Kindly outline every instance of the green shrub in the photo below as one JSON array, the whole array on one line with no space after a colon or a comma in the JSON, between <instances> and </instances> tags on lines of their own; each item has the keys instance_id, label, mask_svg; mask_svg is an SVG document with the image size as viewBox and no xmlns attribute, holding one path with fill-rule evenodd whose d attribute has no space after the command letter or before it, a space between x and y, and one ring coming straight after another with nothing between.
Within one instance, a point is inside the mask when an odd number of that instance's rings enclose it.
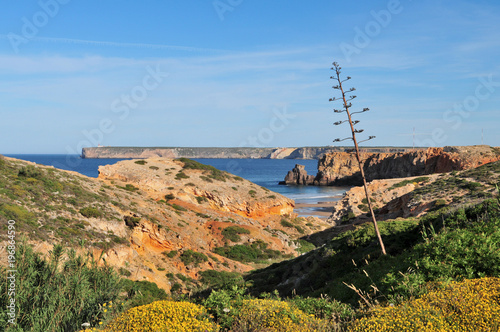
<instances>
[{"instance_id":1,"label":"green shrub","mask_svg":"<svg viewBox=\"0 0 500 332\"><path fill-rule=\"evenodd\" d=\"M140 217L128 216L124 216L124 220L127 227L132 228L136 227L139 223L141 219Z\"/></svg>"},{"instance_id":2,"label":"green shrub","mask_svg":"<svg viewBox=\"0 0 500 332\"><path fill-rule=\"evenodd\" d=\"M335 300L331 300L326 296L319 298L309 297L305 298L300 296L296 296L288 300L290 302L294 304L299 309L305 313L310 315L314 315L315 317L320 319L335 320L339 319L342 321L347 321L351 320L354 316L354 310L350 305L346 304L340 302Z\"/></svg>"},{"instance_id":3,"label":"green shrub","mask_svg":"<svg viewBox=\"0 0 500 332\"><path fill-rule=\"evenodd\" d=\"M442 207L447 205L447 204L446 200L442 199L437 199L434 204L434 206L438 207Z\"/></svg>"},{"instance_id":4,"label":"green shrub","mask_svg":"<svg viewBox=\"0 0 500 332\"><path fill-rule=\"evenodd\" d=\"M249 192L248 192L251 197L254 198L256 195L256 191L254 190L249 190Z\"/></svg>"},{"instance_id":5,"label":"green shrub","mask_svg":"<svg viewBox=\"0 0 500 332\"><path fill-rule=\"evenodd\" d=\"M429 177L417 177L417 178L406 180L404 180L400 182L395 184L388 189L390 190L405 186L408 184L424 182L425 183L429 181ZM364 202L365 204L367 203L365 202Z\"/></svg>"},{"instance_id":6,"label":"green shrub","mask_svg":"<svg viewBox=\"0 0 500 332\"><path fill-rule=\"evenodd\" d=\"M280 224L285 227L290 228L294 228L295 225L291 223L291 222L284 218L282 220L281 218Z\"/></svg>"},{"instance_id":7,"label":"green shrub","mask_svg":"<svg viewBox=\"0 0 500 332\"><path fill-rule=\"evenodd\" d=\"M94 207L85 207L79 210L79 211L82 216L89 218L98 218L102 217L102 212L98 209Z\"/></svg>"},{"instance_id":8,"label":"green shrub","mask_svg":"<svg viewBox=\"0 0 500 332\"><path fill-rule=\"evenodd\" d=\"M132 191L133 192L138 190L140 189L131 184L126 184L125 187L121 187L124 189L128 191Z\"/></svg>"},{"instance_id":9,"label":"green shrub","mask_svg":"<svg viewBox=\"0 0 500 332\"><path fill-rule=\"evenodd\" d=\"M203 164L193 160L186 158L180 158L175 160L181 161L184 164L182 169L192 169L203 170L204 177L201 176L199 177L208 182L211 182L212 179L220 181L225 182L229 175L225 172L218 169L212 166Z\"/></svg>"},{"instance_id":10,"label":"green shrub","mask_svg":"<svg viewBox=\"0 0 500 332\"><path fill-rule=\"evenodd\" d=\"M177 179L178 180L190 178L190 177L181 171L180 171L176 174L175 179Z\"/></svg>"},{"instance_id":11,"label":"green shrub","mask_svg":"<svg viewBox=\"0 0 500 332\"><path fill-rule=\"evenodd\" d=\"M183 262L185 266L193 265L197 267L199 264L208 261L208 257L205 254L194 251L190 249L187 250L181 253L180 258L182 262Z\"/></svg>"},{"instance_id":12,"label":"green shrub","mask_svg":"<svg viewBox=\"0 0 500 332\"><path fill-rule=\"evenodd\" d=\"M203 305L208 309L209 313L213 316L224 331L230 331L241 306L243 302L243 295L246 289L236 286L234 286L228 289L212 290L209 296L203 301Z\"/></svg>"},{"instance_id":13,"label":"green shrub","mask_svg":"<svg viewBox=\"0 0 500 332\"><path fill-rule=\"evenodd\" d=\"M165 201L167 202L171 200L175 199L175 195L174 195L171 193L168 194L163 197L165 197Z\"/></svg>"},{"instance_id":14,"label":"green shrub","mask_svg":"<svg viewBox=\"0 0 500 332\"><path fill-rule=\"evenodd\" d=\"M180 211L187 211L187 209L183 207L176 204L172 204L172 206L175 210Z\"/></svg>"},{"instance_id":15,"label":"green shrub","mask_svg":"<svg viewBox=\"0 0 500 332\"><path fill-rule=\"evenodd\" d=\"M168 252L166 252L166 251L162 253L167 257L170 258L174 258L177 254L178 253L177 250L172 250Z\"/></svg>"},{"instance_id":16,"label":"green shrub","mask_svg":"<svg viewBox=\"0 0 500 332\"><path fill-rule=\"evenodd\" d=\"M214 249L214 252L222 256L235 260L242 262L259 262L270 259L274 259L282 257L282 253L277 250L268 249L268 244L261 240L257 240L251 244L238 245L230 246L218 247Z\"/></svg>"},{"instance_id":17,"label":"green shrub","mask_svg":"<svg viewBox=\"0 0 500 332\"><path fill-rule=\"evenodd\" d=\"M42 171L38 168L31 165L26 165L28 166L24 166L18 171L18 175L19 177L28 178L33 178L38 179L42 177Z\"/></svg>"},{"instance_id":18,"label":"green shrub","mask_svg":"<svg viewBox=\"0 0 500 332\"><path fill-rule=\"evenodd\" d=\"M89 254L83 257L77 256L74 250L65 250L61 245L55 245L48 259L44 259L39 253L35 253L31 247L20 242L15 251L16 265L16 306L18 314L16 318L16 328L7 328L6 331L76 331L80 329L82 324L87 322L94 326L104 317L100 305L105 302L116 300L121 290L119 278L115 272L107 265L99 266L97 261ZM6 307L9 302L8 292L2 291L0 295L0 325L7 327ZM6 277L0 279L0 288L4 290L8 288L9 281ZM0 274L5 277L7 273L5 268L0 267Z\"/></svg>"},{"instance_id":19,"label":"green shrub","mask_svg":"<svg viewBox=\"0 0 500 332\"><path fill-rule=\"evenodd\" d=\"M201 179L206 182L210 183L214 183L212 182L214 181L206 176L202 176L204 175L200 176L200 180Z\"/></svg>"},{"instance_id":20,"label":"green shrub","mask_svg":"<svg viewBox=\"0 0 500 332\"><path fill-rule=\"evenodd\" d=\"M122 291L126 293L128 301L127 306L134 307L151 303L155 301L160 300L167 299L168 297L167 293L162 289L161 289L154 283L147 281L134 281L127 279L122 279L122 284L123 286Z\"/></svg>"},{"instance_id":21,"label":"green shrub","mask_svg":"<svg viewBox=\"0 0 500 332\"><path fill-rule=\"evenodd\" d=\"M231 226L224 228L221 233L225 239L227 239L233 242L237 242L241 241L241 237L238 235L243 234L250 234L249 230L239 226Z\"/></svg>"},{"instance_id":22,"label":"green shrub","mask_svg":"<svg viewBox=\"0 0 500 332\"><path fill-rule=\"evenodd\" d=\"M472 191L478 190L479 189L483 187L484 186L480 183L476 182L469 182L464 186L468 189Z\"/></svg>"},{"instance_id":23,"label":"green shrub","mask_svg":"<svg viewBox=\"0 0 500 332\"><path fill-rule=\"evenodd\" d=\"M122 267L120 267L118 271L120 275L127 277L131 276L133 274L130 271Z\"/></svg>"},{"instance_id":24,"label":"green shrub","mask_svg":"<svg viewBox=\"0 0 500 332\"><path fill-rule=\"evenodd\" d=\"M143 160L138 160L134 162L137 164L142 165L148 164L147 163L147 161Z\"/></svg>"},{"instance_id":25,"label":"green shrub","mask_svg":"<svg viewBox=\"0 0 500 332\"><path fill-rule=\"evenodd\" d=\"M198 204L203 204L201 203L206 202L209 200L206 197L202 196L196 196L196 201L197 199Z\"/></svg>"},{"instance_id":26,"label":"green shrub","mask_svg":"<svg viewBox=\"0 0 500 332\"><path fill-rule=\"evenodd\" d=\"M158 170L160 168L156 166L150 166L149 169L156 170Z\"/></svg>"},{"instance_id":27,"label":"green shrub","mask_svg":"<svg viewBox=\"0 0 500 332\"><path fill-rule=\"evenodd\" d=\"M300 240L293 241L299 246L296 250L300 253L305 253L310 251L316 248L317 247L313 244L303 239L298 239Z\"/></svg>"},{"instance_id":28,"label":"green shrub","mask_svg":"<svg viewBox=\"0 0 500 332\"><path fill-rule=\"evenodd\" d=\"M201 282L206 285L213 289L231 289L235 286L240 286L244 284L244 279L243 281L242 275L236 272L232 272L209 270L201 271L199 273L201 277Z\"/></svg>"},{"instance_id":29,"label":"green shrub","mask_svg":"<svg viewBox=\"0 0 500 332\"><path fill-rule=\"evenodd\" d=\"M11 219L17 221L15 222L31 221L34 219L34 215L22 206L6 204L0 204L0 215L4 215L7 219Z\"/></svg>"}]
</instances>

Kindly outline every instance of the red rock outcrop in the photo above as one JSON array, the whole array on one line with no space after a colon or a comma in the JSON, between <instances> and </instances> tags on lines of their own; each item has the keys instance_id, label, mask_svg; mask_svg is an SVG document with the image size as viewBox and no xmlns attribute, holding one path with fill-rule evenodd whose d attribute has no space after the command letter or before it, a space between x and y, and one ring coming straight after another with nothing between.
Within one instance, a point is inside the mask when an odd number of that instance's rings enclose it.
<instances>
[{"instance_id":1,"label":"red rock outcrop","mask_svg":"<svg viewBox=\"0 0 500 332\"><path fill-rule=\"evenodd\" d=\"M451 147L422 149L403 153L371 153L361 152L363 167L367 180L409 177L462 170L480 166L487 163L500 160L500 155L497 149L486 146L468 146L464 147ZM354 153L340 152L333 152L325 155L318 163L318 173L313 181L307 184L323 185L360 184L361 178L357 161Z\"/></svg>"}]
</instances>

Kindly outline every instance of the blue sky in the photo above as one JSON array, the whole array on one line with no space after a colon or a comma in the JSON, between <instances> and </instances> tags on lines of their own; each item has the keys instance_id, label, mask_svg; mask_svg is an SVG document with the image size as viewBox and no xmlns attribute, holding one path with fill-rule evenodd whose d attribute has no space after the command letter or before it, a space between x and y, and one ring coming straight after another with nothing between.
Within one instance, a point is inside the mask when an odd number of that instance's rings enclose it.
<instances>
[{"instance_id":1,"label":"blue sky","mask_svg":"<svg viewBox=\"0 0 500 332\"><path fill-rule=\"evenodd\" d=\"M411 146L413 127L416 132L416 144L422 146L466 145L481 144L483 131L485 144L499 146L500 64L500 4L496 1L419 1L403 0L346 2L319 0L312 2L292 0L199 0L97 1L58 0L22 1L6 0L0 14L0 153L79 153L83 146L107 145L114 146L324 146L349 135L347 125L334 127L333 122L345 119L331 110L340 105L327 101L334 95L331 62L338 61L343 68L343 74L353 78L347 84L357 89L352 112L368 106L371 111L357 116L364 134L377 136L369 145Z\"/></svg>"}]
</instances>

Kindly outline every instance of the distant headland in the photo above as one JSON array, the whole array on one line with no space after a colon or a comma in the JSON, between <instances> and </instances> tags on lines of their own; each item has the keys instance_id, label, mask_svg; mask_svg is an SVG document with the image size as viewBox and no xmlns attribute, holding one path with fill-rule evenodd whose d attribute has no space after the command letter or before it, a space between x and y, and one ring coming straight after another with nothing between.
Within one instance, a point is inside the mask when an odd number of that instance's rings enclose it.
<instances>
[{"instance_id":1,"label":"distant headland","mask_svg":"<svg viewBox=\"0 0 500 332\"><path fill-rule=\"evenodd\" d=\"M246 159L319 159L327 153L336 152L342 152L353 148L351 147L334 147L330 146L314 147L265 147L261 148L255 147L106 147L101 146L97 147L82 148L82 158L92 159L115 158L152 158L156 157L173 158L223 158ZM410 147L366 147L362 151L373 152L405 152L413 149Z\"/></svg>"}]
</instances>

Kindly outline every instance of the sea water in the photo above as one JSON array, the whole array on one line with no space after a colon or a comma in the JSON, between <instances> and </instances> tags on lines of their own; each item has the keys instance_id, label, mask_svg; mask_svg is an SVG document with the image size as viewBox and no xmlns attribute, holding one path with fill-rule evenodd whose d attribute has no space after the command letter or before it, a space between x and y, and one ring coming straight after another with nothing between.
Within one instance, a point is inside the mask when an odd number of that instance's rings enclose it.
<instances>
[{"instance_id":1,"label":"sea water","mask_svg":"<svg viewBox=\"0 0 500 332\"><path fill-rule=\"evenodd\" d=\"M294 200L296 203L311 204L316 204L320 202L329 202L339 200L348 188L325 186L301 186L279 185L278 183L283 180L287 173L297 164L304 165L307 173L315 175L317 172L317 160L275 159L194 159L201 163L210 165L221 170L227 171ZM32 154L25 154L21 155L6 155L6 156L29 161L62 169L74 171L90 177L98 177L98 166L112 164L125 159L83 159L76 155ZM301 216L317 215L314 212L319 210L314 207L308 207L295 210Z\"/></svg>"}]
</instances>

